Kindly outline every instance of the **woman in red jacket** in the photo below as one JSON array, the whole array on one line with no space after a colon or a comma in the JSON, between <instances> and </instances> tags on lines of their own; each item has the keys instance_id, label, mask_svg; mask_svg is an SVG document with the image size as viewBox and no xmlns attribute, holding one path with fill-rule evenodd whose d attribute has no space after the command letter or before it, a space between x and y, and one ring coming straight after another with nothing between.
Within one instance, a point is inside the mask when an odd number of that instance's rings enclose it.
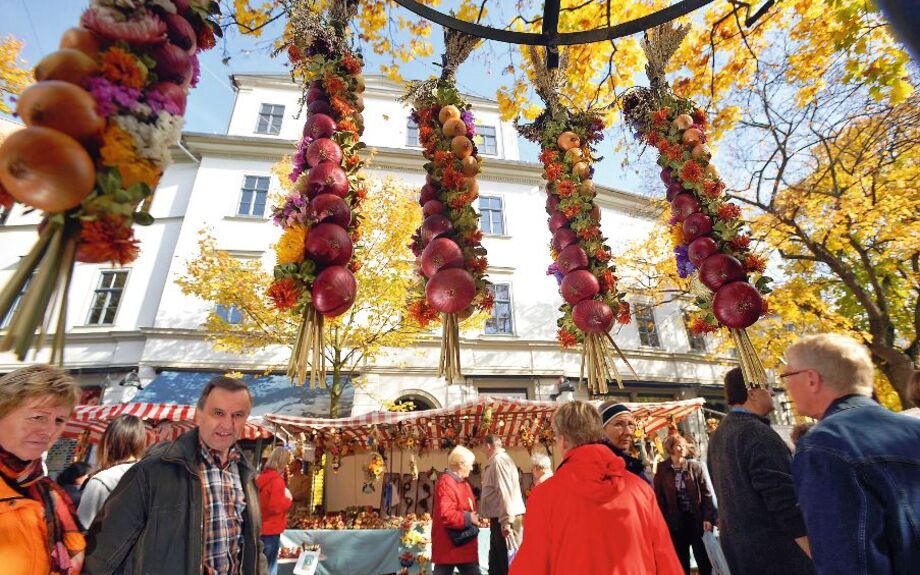
<instances>
[{"instance_id":1,"label":"woman in red jacket","mask_svg":"<svg viewBox=\"0 0 920 575\"><path fill-rule=\"evenodd\" d=\"M467 479L473 467L475 456L470 450L462 446L458 446L448 455L448 468L439 477L436 485L432 531L432 562L434 566L434 575L451 575L456 567L461 575L479 575L480 571L478 556L478 538L473 536L458 546L451 535L474 526L478 526L479 518L476 512L474 495Z\"/></svg>"},{"instance_id":2,"label":"woman in red jacket","mask_svg":"<svg viewBox=\"0 0 920 575\"><path fill-rule=\"evenodd\" d=\"M555 413L553 421L557 451L564 458L554 475L531 493L525 517L523 542L511 565L510 575L684 575L670 540L667 526L657 505L654 494L646 482L627 470L624 460L598 441L602 436L600 415L593 406L585 402L573 401L562 405Z\"/></svg>"},{"instance_id":3,"label":"woman in red jacket","mask_svg":"<svg viewBox=\"0 0 920 575\"><path fill-rule=\"evenodd\" d=\"M282 447L275 447L269 456L262 472L258 477L256 481L259 491L259 501L262 518L261 539L263 543L263 550L268 562L270 575L277 575L277 562L280 549L280 535L286 527L286 514L292 503L292 497L281 474L291 460L291 453Z\"/></svg>"}]
</instances>

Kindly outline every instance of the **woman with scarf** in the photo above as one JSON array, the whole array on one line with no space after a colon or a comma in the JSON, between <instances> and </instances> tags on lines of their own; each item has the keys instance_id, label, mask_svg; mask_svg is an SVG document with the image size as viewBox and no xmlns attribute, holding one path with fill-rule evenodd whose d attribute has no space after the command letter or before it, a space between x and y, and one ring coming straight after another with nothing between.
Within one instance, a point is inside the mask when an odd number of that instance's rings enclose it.
<instances>
[{"instance_id":1,"label":"woman with scarf","mask_svg":"<svg viewBox=\"0 0 920 575\"><path fill-rule=\"evenodd\" d=\"M59 437L80 395L78 384L63 371L44 365L36 365L19 369L0 377L0 563L4 575L79 575L83 562L85 541L79 530L73 505L66 492L43 473L42 456Z\"/></svg>"}]
</instances>

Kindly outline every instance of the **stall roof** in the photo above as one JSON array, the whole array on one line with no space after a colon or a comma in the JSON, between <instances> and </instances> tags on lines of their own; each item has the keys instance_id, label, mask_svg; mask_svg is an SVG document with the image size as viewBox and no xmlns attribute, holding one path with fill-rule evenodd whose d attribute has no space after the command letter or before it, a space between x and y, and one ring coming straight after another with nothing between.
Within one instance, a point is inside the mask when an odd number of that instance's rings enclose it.
<instances>
[{"instance_id":1,"label":"stall roof","mask_svg":"<svg viewBox=\"0 0 920 575\"><path fill-rule=\"evenodd\" d=\"M288 377L281 375L266 375L262 376L245 374L242 378L248 385L253 397L252 416L263 416L270 413L288 416L309 417L328 417L330 406L329 394L327 389L293 385ZM202 388L212 377L224 374L215 372L166 370L159 373L155 379L136 394L132 402L195 405L197 402ZM354 387L349 384L344 388L340 402L340 413L350 413L354 397ZM327 379L327 385L331 383L331 374Z\"/></svg>"},{"instance_id":2,"label":"stall roof","mask_svg":"<svg viewBox=\"0 0 920 575\"><path fill-rule=\"evenodd\" d=\"M288 432L311 432L328 433L337 431L343 438L367 445L374 434L381 441L394 440L398 427L409 425L417 428L420 435L437 443L459 436L466 438L482 435L485 414L490 413L489 431L502 437L507 446L522 446L524 433L529 429L533 435L548 427L550 418L561 404L555 402L535 401L505 398L484 397L477 400L453 407L413 412L374 412L358 416L336 419L309 418L270 414L263 417L266 424L274 424ZM680 420L700 408L705 401L702 397L687 400L653 403L627 403L647 433L652 433L668 425L669 419Z\"/></svg>"},{"instance_id":3,"label":"stall roof","mask_svg":"<svg viewBox=\"0 0 920 575\"><path fill-rule=\"evenodd\" d=\"M190 405L142 403L128 403L113 405L89 406L82 405L76 407L63 432L63 437L80 438L84 432L89 432L89 441L95 444L99 442L109 422L120 415L134 415L144 420L147 428L148 444L160 441L172 440L194 427L195 407ZM251 417L243 429L242 439L271 438L271 433Z\"/></svg>"}]
</instances>

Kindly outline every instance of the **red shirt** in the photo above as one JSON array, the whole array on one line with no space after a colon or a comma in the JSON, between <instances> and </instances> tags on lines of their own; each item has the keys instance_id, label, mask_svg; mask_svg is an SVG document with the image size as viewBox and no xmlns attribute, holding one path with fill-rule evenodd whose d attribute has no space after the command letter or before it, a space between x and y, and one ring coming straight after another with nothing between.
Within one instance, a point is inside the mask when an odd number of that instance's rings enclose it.
<instances>
[{"instance_id":1,"label":"red shirt","mask_svg":"<svg viewBox=\"0 0 920 575\"><path fill-rule=\"evenodd\" d=\"M659 509L653 492L646 482L626 470L624 461L604 445L588 444L570 450L554 475L535 489L529 498L524 519L523 543L511 565L510 575L683 575L683 570L676 556L665 521Z\"/></svg>"},{"instance_id":2,"label":"red shirt","mask_svg":"<svg viewBox=\"0 0 920 575\"><path fill-rule=\"evenodd\" d=\"M475 509L475 499L469 483L447 470L439 476L436 486L432 530L432 563L436 565L445 564L453 564L478 563L478 542L475 538L460 546L455 546L449 536L447 529L463 529L470 525L470 515Z\"/></svg>"},{"instance_id":3,"label":"red shirt","mask_svg":"<svg viewBox=\"0 0 920 575\"><path fill-rule=\"evenodd\" d=\"M257 477L256 482L259 492L259 501L262 518L262 535L279 535L286 529L286 518L287 510L292 506L292 500L285 495L286 486L282 477L276 470L266 469Z\"/></svg>"}]
</instances>

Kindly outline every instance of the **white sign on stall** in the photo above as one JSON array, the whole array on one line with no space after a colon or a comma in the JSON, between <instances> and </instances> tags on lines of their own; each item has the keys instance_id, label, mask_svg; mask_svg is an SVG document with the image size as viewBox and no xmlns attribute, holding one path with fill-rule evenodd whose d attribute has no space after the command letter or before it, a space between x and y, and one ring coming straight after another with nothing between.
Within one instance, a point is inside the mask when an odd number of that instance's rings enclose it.
<instances>
[{"instance_id":1,"label":"white sign on stall","mask_svg":"<svg viewBox=\"0 0 920 575\"><path fill-rule=\"evenodd\" d=\"M318 563L320 559L320 550L304 550L299 556L293 571L294 575L314 575L317 569Z\"/></svg>"}]
</instances>

